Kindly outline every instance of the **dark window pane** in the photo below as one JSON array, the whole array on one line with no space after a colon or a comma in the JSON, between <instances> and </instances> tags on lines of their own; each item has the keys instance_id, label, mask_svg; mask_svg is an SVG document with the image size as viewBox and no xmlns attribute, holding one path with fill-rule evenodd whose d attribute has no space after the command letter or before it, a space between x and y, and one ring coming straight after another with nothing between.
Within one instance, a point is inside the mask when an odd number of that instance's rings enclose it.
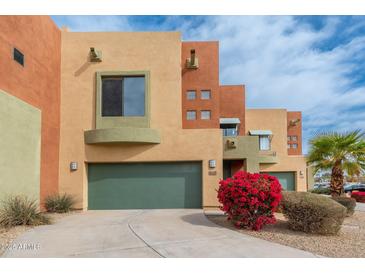
<instances>
[{"instance_id":1,"label":"dark window pane","mask_svg":"<svg viewBox=\"0 0 365 274\"><path fill-rule=\"evenodd\" d=\"M142 76L138 76L136 77L123 77L123 93L124 97L123 108L123 116L145 116L145 78Z\"/></svg>"},{"instance_id":2,"label":"dark window pane","mask_svg":"<svg viewBox=\"0 0 365 274\"><path fill-rule=\"evenodd\" d=\"M14 53L13 59L14 57L14 60L23 66L24 66L24 56L18 49L14 48L13 55Z\"/></svg>"},{"instance_id":3,"label":"dark window pane","mask_svg":"<svg viewBox=\"0 0 365 274\"><path fill-rule=\"evenodd\" d=\"M102 79L102 116L122 116L123 111L122 100L122 79Z\"/></svg>"}]
</instances>

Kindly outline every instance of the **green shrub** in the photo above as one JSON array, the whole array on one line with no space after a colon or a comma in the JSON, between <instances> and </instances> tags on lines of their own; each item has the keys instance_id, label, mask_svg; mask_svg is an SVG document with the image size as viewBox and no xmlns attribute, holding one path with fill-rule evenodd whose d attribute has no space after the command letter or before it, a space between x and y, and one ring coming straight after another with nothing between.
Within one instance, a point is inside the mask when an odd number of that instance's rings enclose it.
<instances>
[{"instance_id":1,"label":"green shrub","mask_svg":"<svg viewBox=\"0 0 365 274\"><path fill-rule=\"evenodd\" d=\"M327 235L333 235L338 233L346 215L346 208L337 202L327 197L306 192L283 192L283 198L281 203L281 207L284 215L288 220L288 224L290 229L303 232Z\"/></svg>"},{"instance_id":2,"label":"green shrub","mask_svg":"<svg viewBox=\"0 0 365 274\"><path fill-rule=\"evenodd\" d=\"M50 224L50 219L39 211L39 206L35 200L31 200L26 197L22 196L11 196L4 200L0 209L0 226L9 227L21 225L28 225L33 226L46 224Z\"/></svg>"},{"instance_id":3,"label":"green shrub","mask_svg":"<svg viewBox=\"0 0 365 274\"><path fill-rule=\"evenodd\" d=\"M356 205L356 200L352 198L343 196L339 196L341 197L332 197L332 199L339 203L345 207L346 207L347 211L347 212L346 216L350 216L354 214L354 212Z\"/></svg>"},{"instance_id":4,"label":"green shrub","mask_svg":"<svg viewBox=\"0 0 365 274\"><path fill-rule=\"evenodd\" d=\"M46 196L45 202L44 204L47 211L47 212L58 213L62 213L69 212L73 207L75 203L75 199L70 195L66 194L59 195L61 194L54 194L56 195L51 195L47 197Z\"/></svg>"},{"instance_id":5,"label":"green shrub","mask_svg":"<svg viewBox=\"0 0 365 274\"><path fill-rule=\"evenodd\" d=\"M316 194L320 194L331 195L331 191L330 188L319 188L315 189L309 190L310 193Z\"/></svg>"}]
</instances>

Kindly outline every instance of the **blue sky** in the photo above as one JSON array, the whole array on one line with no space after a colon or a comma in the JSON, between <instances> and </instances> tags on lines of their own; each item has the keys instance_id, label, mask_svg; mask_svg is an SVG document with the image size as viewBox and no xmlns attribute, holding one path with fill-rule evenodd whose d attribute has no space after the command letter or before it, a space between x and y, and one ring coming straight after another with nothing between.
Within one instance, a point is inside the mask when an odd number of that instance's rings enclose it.
<instances>
[{"instance_id":1,"label":"blue sky","mask_svg":"<svg viewBox=\"0 0 365 274\"><path fill-rule=\"evenodd\" d=\"M302 110L303 116L304 153L307 151L307 142L317 131L365 129L365 16L360 16L52 16L59 27L66 25L73 31L181 31L184 40L220 40L220 84L246 84L247 108L286 108L290 110Z\"/></svg>"}]
</instances>

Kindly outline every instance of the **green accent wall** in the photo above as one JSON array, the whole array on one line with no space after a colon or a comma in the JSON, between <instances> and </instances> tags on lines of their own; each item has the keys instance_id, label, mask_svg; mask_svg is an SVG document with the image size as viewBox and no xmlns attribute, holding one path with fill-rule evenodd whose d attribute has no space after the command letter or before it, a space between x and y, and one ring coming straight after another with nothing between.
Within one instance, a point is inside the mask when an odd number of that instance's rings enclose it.
<instances>
[{"instance_id":1,"label":"green accent wall","mask_svg":"<svg viewBox=\"0 0 365 274\"><path fill-rule=\"evenodd\" d=\"M41 135L41 111L19 99L5 92L0 90L0 201L10 195L25 195L32 199L39 200L40 192L40 157Z\"/></svg>"},{"instance_id":2,"label":"green accent wall","mask_svg":"<svg viewBox=\"0 0 365 274\"><path fill-rule=\"evenodd\" d=\"M262 172L276 177L277 177L281 184L283 189L286 190L294 191L296 189L295 186L295 173L293 172Z\"/></svg>"},{"instance_id":3,"label":"green accent wall","mask_svg":"<svg viewBox=\"0 0 365 274\"><path fill-rule=\"evenodd\" d=\"M149 71L101 71L96 73L96 129L106 128L125 127L129 127L148 128L150 125L150 75ZM103 117L101 114L102 82L102 77L113 76L137 76L135 75L141 76L142 74L145 78L145 116L141 117L126 116L110 117Z\"/></svg>"},{"instance_id":4,"label":"green accent wall","mask_svg":"<svg viewBox=\"0 0 365 274\"><path fill-rule=\"evenodd\" d=\"M147 128L136 128L125 127L121 128L99 129L85 131L84 134L85 144L97 144L120 143L139 143L160 144L160 135L158 131L153 129Z\"/></svg>"},{"instance_id":5,"label":"green accent wall","mask_svg":"<svg viewBox=\"0 0 365 274\"><path fill-rule=\"evenodd\" d=\"M88 209L94 210L111 209L145 209L178 208L202 208L202 167L200 162L172 162L168 163L139 163L117 164L88 164Z\"/></svg>"},{"instance_id":6,"label":"green accent wall","mask_svg":"<svg viewBox=\"0 0 365 274\"><path fill-rule=\"evenodd\" d=\"M245 162L246 167L245 167L248 172L259 172L259 141L258 136L239 136L235 137L223 137L223 145L224 149L223 154L223 159L246 159ZM227 145L227 141L235 141L235 148L230 147Z\"/></svg>"}]
</instances>

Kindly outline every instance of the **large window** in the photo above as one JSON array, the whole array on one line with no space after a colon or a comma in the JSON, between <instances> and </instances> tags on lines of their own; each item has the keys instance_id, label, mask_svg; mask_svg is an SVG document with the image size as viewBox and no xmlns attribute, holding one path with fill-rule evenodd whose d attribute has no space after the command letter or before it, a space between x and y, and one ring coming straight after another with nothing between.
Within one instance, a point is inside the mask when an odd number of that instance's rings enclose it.
<instances>
[{"instance_id":1,"label":"large window","mask_svg":"<svg viewBox=\"0 0 365 274\"><path fill-rule=\"evenodd\" d=\"M145 76L126 76L122 77L102 77L102 116L145 116L145 94L146 96L145 87Z\"/></svg>"},{"instance_id":2,"label":"large window","mask_svg":"<svg viewBox=\"0 0 365 274\"><path fill-rule=\"evenodd\" d=\"M270 150L270 139L268 135L260 135L259 138L259 149L262 150Z\"/></svg>"}]
</instances>

